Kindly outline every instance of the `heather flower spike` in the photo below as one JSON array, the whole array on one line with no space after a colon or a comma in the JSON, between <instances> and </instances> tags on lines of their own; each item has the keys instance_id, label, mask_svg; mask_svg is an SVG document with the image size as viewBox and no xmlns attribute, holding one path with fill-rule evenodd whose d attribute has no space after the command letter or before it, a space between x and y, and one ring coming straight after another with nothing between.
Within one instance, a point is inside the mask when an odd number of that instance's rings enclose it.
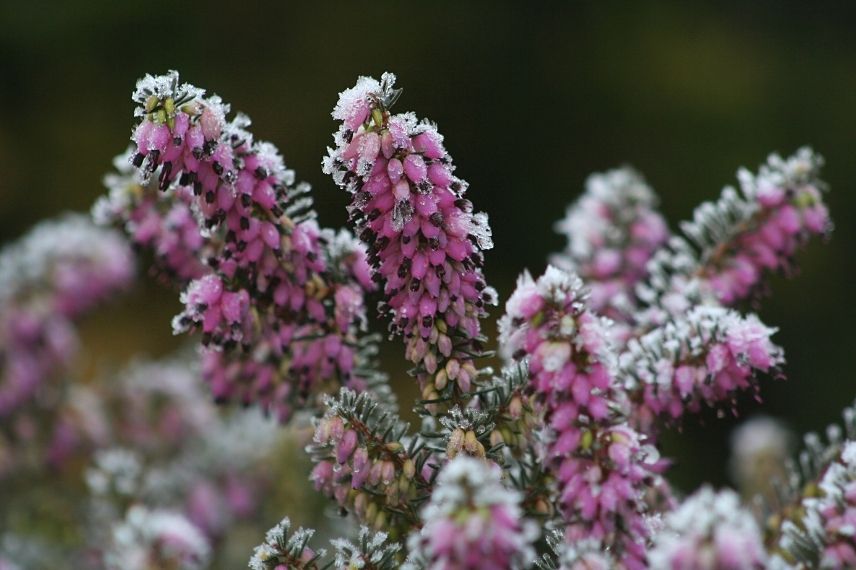
<instances>
[{"instance_id":1,"label":"heather flower spike","mask_svg":"<svg viewBox=\"0 0 856 570\"><path fill-rule=\"evenodd\" d=\"M526 273L519 279L517 288L507 302L506 311L500 322L500 342L504 353L516 359L528 358L532 394L544 412L546 466L557 479L559 509L567 525L566 536L572 542L587 539L597 540L617 556L627 568L644 568L646 537L644 489L653 483L656 455L645 446L644 438L625 422L629 411L625 394L616 379L616 357L610 342L608 324L589 310L581 280L576 276L551 266L540 279L534 280Z\"/></svg>"},{"instance_id":2,"label":"heather flower spike","mask_svg":"<svg viewBox=\"0 0 856 570\"><path fill-rule=\"evenodd\" d=\"M473 360L484 352L480 320L486 316L486 306L496 304L496 292L487 285L482 273L483 251L492 247L486 214L473 213L472 203L464 197L468 184L453 175L453 163L434 124L418 121L413 114L391 114L390 108L401 92L393 88L395 76L385 72L380 81L362 76L354 87L342 92L332 114L341 124L322 166L339 186L351 193L350 219L367 248L375 279L381 284L385 298L383 307L390 317L390 330L405 337L407 359L416 365L415 372L427 402L448 399L458 400L461 394L469 393L480 372Z\"/></svg>"},{"instance_id":3,"label":"heather flower spike","mask_svg":"<svg viewBox=\"0 0 856 570\"><path fill-rule=\"evenodd\" d=\"M377 530L385 530L393 540L399 540L418 523L418 505L426 498L434 473L426 462L429 458L420 439L407 436L408 426L366 392L359 395L343 387L337 398L328 398L326 415L316 422L313 444L306 448L316 465L310 476L316 488L337 501L342 509L353 512L359 520Z\"/></svg>"},{"instance_id":4,"label":"heather flower spike","mask_svg":"<svg viewBox=\"0 0 856 570\"><path fill-rule=\"evenodd\" d=\"M787 475L779 480L774 498L761 502L766 523L767 542L770 546L776 568L790 568L800 570L812 568L848 568L856 564L856 541L850 527L856 519L856 446L856 405L843 410L843 426L834 423L826 428L824 438L814 432L804 435L803 448L796 461L789 463Z\"/></svg>"},{"instance_id":5,"label":"heather flower spike","mask_svg":"<svg viewBox=\"0 0 856 570\"><path fill-rule=\"evenodd\" d=\"M81 215L66 215L58 219L42 222L21 239L0 251L0 478L30 456L58 468L66 459L68 450L78 444L77 438L67 438L67 417L50 413L52 402L66 399L68 391L62 382L78 351L78 337L74 323L91 310L129 288L134 273L132 253L122 236L112 230L100 228Z\"/></svg>"},{"instance_id":6,"label":"heather flower spike","mask_svg":"<svg viewBox=\"0 0 856 570\"><path fill-rule=\"evenodd\" d=\"M536 525L522 518L519 495L502 484L499 469L482 461L462 456L446 464L438 476L435 490L421 514L423 524L421 530L414 533L407 542L410 552L409 567L433 570L470 569L494 570L524 568L534 560L535 554L532 545L538 534Z\"/></svg>"},{"instance_id":7,"label":"heather flower spike","mask_svg":"<svg viewBox=\"0 0 856 570\"><path fill-rule=\"evenodd\" d=\"M710 297L727 306L731 306L762 291L766 274L776 271L790 273L794 267L793 255L812 237L828 235L833 226L821 197L826 185L818 178L823 159L808 148L802 148L786 160L773 153L755 175L742 168L738 173L739 191L727 186L717 202L703 204L696 209L692 221L683 223L681 227L687 238L676 237L670 240L668 246L657 252L648 268L650 276L638 289L639 298L652 309L642 314L641 323L660 323L670 315L675 316L688 308L688 299Z\"/></svg>"},{"instance_id":8,"label":"heather flower spike","mask_svg":"<svg viewBox=\"0 0 856 570\"><path fill-rule=\"evenodd\" d=\"M0 386L0 417L7 415L29 398L50 373L69 361L76 345L72 321L128 286L134 273L131 254L125 241L115 232L98 228L82 215L68 215L54 221L43 222L18 242L0 250L0 313L2 317L0 343L2 354L3 377Z\"/></svg>"},{"instance_id":9,"label":"heather flower spike","mask_svg":"<svg viewBox=\"0 0 856 570\"><path fill-rule=\"evenodd\" d=\"M552 256L551 261L556 266L576 273L587 285L590 291L589 305L592 310L615 321L622 329L631 323L633 312L636 308L635 286L647 276L646 264L670 236L664 218L656 211L657 197L636 170L626 167L590 176L586 181L584 194L567 209L565 218L554 225L556 231L567 237L568 243L564 251Z\"/></svg>"},{"instance_id":10,"label":"heather flower spike","mask_svg":"<svg viewBox=\"0 0 856 570\"><path fill-rule=\"evenodd\" d=\"M655 419L659 417L673 422L688 412L698 413L703 405L736 408L736 396L743 391L759 391L757 380L763 374L776 374L784 361L782 350L769 339L776 330L767 327L754 315L745 317L730 309L703 305L692 308L687 314L654 329L640 338L631 338L620 358L620 370L626 389L638 403L633 411L636 425L650 435L656 431Z\"/></svg>"},{"instance_id":11,"label":"heather flower spike","mask_svg":"<svg viewBox=\"0 0 856 570\"><path fill-rule=\"evenodd\" d=\"M159 192L156 184L151 181L147 183L140 181L131 162L132 148L114 159L115 172L105 176L104 183L110 193L100 198L92 207L93 218L101 225L114 225L126 232L130 240L136 247L149 250L154 254L156 261L155 271L165 274L165 280L174 280L178 286L184 287L190 280L202 277L207 271L203 260L213 255L214 251L204 251L210 246L200 227L193 210L193 194L190 187L181 187L168 197Z\"/></svg>"},{"instance_id":12,"label":"heather flower spike","mask_svg":"<svg viewBox=\"0 0 856 570\"><path fill-rule=\"evenodd\" d=\"M118 176L107 181L112 185L110 201L96 209L123 222L136 243L153 248L168 270L188 254L199 253L206 267L198 272L187 267L176 277L193 277L181 297L186 309L173 321L176 332L201 331L205 347L203 372L218 400L238 400L245 404L257 403L285 422L296 407L319 405L322 394L346 385L359 390L383 382L384 377L372 370L373 340L360 334L364 323L363 295L373 289L362 247L347 235L318 228L305 184L297 184L273 144L252 140L249 118L240 114L228 122L229 106L215 96L206 96L202 90L179 82L177 72L161 76L145 76L134 93L139 121L133 135L134 149L132 160L144 182L134 187ZM176 223L186 224L188 207L199 223L203 242L198 243L191 229L173 225L164 216L177 216ZM147 178L171 195L166 198L154 196Z\"/></svg>"}]
</instances>

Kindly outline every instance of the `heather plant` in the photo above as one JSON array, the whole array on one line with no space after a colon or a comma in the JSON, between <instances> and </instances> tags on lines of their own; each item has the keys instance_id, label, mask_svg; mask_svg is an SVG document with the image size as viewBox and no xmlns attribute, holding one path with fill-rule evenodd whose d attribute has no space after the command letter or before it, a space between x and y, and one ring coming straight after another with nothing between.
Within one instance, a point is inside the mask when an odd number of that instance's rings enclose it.
<instances>
[{"instance_id":1,"label":"heather plant","mask_svg":"<svg viewBox=\"0 0 856 570\"><path fill-rule=\"evenodd\" d=\"M252 569L320 568L413 569L670 569L843 568L856 566L856 412L845 410L845 427L805 439L805 450L793 462L787 429L772 420L752 420L735 434L732 468L740 493L703 487L685 498L668 483L670 460L659 451L662 430L694 421L706 408L738 414L743 393L759 398L766 381L785 377L785 351L772 340L776 330L743 308L761 302L773 273L793 274L796 253L811 239L831 232L819 155L804 147L788 158L772 155L756 173L740 170L737 189L726 187L717 201L704 204L673 234L659 211L654 190L630 167L593 175L556 228L569 241L539 276L525 270L500 311L498 335L484 325L499 297L484 275L492 243L487 214L476 211L436 124L396 108L402 95L393 74L362 78L341 93L332 113L337 126L321 168L346 195L349 229L325 229L316 221L308 185L299 182L274 145L254 139L249 118L173 73L141 78L132 95L135 107L130 149L119 155L90 221L80 216L45 226L0 253L0 419L0 465L9 476L79 460L87 494L78 563L97 568L199 568L216 563L222 542L239 520L259 516L268 490L291 482L269 478L261 467L278 453L278 437L301 438L313 466L304 474L346 522L332 541L283 517L247 557ZM182 302L172 330L194 339L172 359L133 365L105 387L71 383L70 394L60 390L74 344L74 318L130 283L135 259ZM402 341L411 379L390 378L379 368L377 316L392 340ZM25 538L4 530L0 568L29 563ZM402 383L416 381L415 426L403 420L394 393Z\"/></svg>"}]
</instances>

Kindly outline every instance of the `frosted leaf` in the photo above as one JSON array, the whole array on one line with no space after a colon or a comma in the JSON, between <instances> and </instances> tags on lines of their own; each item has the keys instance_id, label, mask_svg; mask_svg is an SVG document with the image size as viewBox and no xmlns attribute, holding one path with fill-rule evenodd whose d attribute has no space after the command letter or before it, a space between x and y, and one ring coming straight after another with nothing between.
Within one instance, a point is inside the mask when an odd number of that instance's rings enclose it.
<instances>
[{"instance_id":1,"label":"frosted leaf","mask_svg":"<svg viewBox=\"0 0 856 570\"><path fill-rule=\"evenodd\" d=\"M412 218L414 212L414 208L408 199L397 201L394 207L392 217L393 229L398 232L402 231L404 227Z\"/></svg>"},{"instance_id":2,"label":"frosted leaf","mask_svg":"<svg viewBox=\"0 0 856 570\"><path fill-rule=\"evenodd\" d=\"M492 231L488 222L488 217L486 213L477 213L472 216L472 220L470 234L475 237L480 249L485 250L489 250L493 248Z\"/></svg>"}]
</instances>

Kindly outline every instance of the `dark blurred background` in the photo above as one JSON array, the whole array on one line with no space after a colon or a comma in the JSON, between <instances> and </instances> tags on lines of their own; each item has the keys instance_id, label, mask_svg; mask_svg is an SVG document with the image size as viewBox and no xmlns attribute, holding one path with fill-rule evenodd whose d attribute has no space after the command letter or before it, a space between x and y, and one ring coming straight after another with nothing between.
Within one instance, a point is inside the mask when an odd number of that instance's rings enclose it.
<instances>
[{"instance_id":1,"label":"dark blurred background","mask_svg":"<svg viewBox=\"0 0 856 570\"><path fill-rule=\"evenodd\" d=\"M398 107L436 120L476 205L490 214L497 248L487 258L487 274L505 299L523 267L540 273L547 255L564 245L551 226L581 190L587 174L628 162L642 171L662 197L662 208L674 229L699 201L716 197L723 185L733 183L738 166L756 167L770 151L789 153L807 143L827 157L828 200L837 226L830 244L814 244L800 256L801 274L794 280L775 279L759 313L765 322L782 328L776 337L788 355L787 382L769 381L763 391L766 412L783 418L799 431L824 427L856 396L851 364L856 337L856 308L847 293L856 274L852 251L856 238L849 214L856 205L854 147L856 140L856 4L770 1L709 3L405 2L281 2L258 6L255 2L151 3L92 0L85 2L0 2L0 243L15 238L40 219L68 210L86 210L102 190L100 179L128 142L132 120L131 90L140 75L178 69L185 80L217 93L253 118L255 136L275 142L299 177L312 183L322 225L343 225L346 198L320 170L320 161L335 126L329 114L339 91L353 84L357 76L394 70L404 91ZM156 356L177 347L168 323L177 306L176 294L151 283L85 322L89 366L143 352ZM678 460L673 477L686 489L705 479L725 484L728 434L736 421L708 416L669 436L666 451ZM404 370L398 342L384 352L390 370ZM744 416L759 408L747 401ZM398 373L398 384L412 382Z\"/></svg>"}]
</instances>

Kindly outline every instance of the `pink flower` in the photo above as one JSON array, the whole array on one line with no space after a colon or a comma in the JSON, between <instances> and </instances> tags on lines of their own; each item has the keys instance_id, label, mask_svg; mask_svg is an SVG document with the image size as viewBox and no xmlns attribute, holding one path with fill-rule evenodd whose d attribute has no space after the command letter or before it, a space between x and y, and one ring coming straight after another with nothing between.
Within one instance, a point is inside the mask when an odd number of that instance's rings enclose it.
<instances>
[{"instance_id":1,"label":"pink flower","mask_svg":"<svg viewBox=\"0 0 856 570\"><path fill-rule=\"evenodd\" d=\"M110 206L122 196L99 208L126 222L138 243L159 250L167 267L196 254L207 267L190 264L182 274L193 278L182 297L186 308L174 321L175 332L201 330L206 351L203 371L218 400L256 402L285 422L295 406L319 406L320 395L333 384L362 388L381 377L356 373L369 368L359 335L364 322L363 294L375 287L369 280L364 250L346 233L335 234L315 224L306 184L297 184L274 145L253 140L247 116L239 115L227 122L228 105L192 86L179 84L176 72L161 76L147 76L139 81L134 95L140 120L132 137L135 146L132 161L143 176L157 177L157 185L171 197L157 196L153 205L142 204L137 210ZM187 225L198 218L196 233Z\"/></svg>"},{"instance_id":2,"label":"pink flower","mask_svg":"<svg viewBox=\"0 0 856 570\"><path fill-rule=\"evenodd\" d=\"M642 437L625 423L627 400L621 386L614 380L616 360L607 323L592 313L586 305L586 295L579 277L550 266L542 277L534 281L527 272L519 279L517 288L507 302L506 313L500 321L500 346L505 354L516 359L528 358L531 391L544 412L544 422L550 428L546 437L546 468L558 479L560 511L566 523L566 537L570 544L582 540L594 540L613 553L628 568L644 568L647 529L643 516L646 509L643 496L644 489L652 484L654 465L642 447Z\"/></svg>"},{"instance_id":3,"label":"pink flower","mask_svg":"<svg viewBox=\"0 0 856 570\"><path fill-rule=\"evenodd\" d=\"M418 123L412 114L390 115L389 107L399 93L392 88L395 77L385 73L380 82L363 76L354 87L343 92L332 116L343 123L335 136L336 145L324 162L324 169L343 188L354 194L349 210L361 239L366 243L375 277L381 282L386 299L385 309L391 316L391 330L406 337L408 359L417 365L417 376L424 386L433 385L437 393L446 389L467 392L476 373L471 354L480 352L480 319L486 315L486 306L495 303L495 292L486 285L481 269L483 251L492 247L486 215L473 213L472 205L464 196L467 183L451 175L454 168L435 127L426 122ZM449 361L462 371L459 375L445 372ZM457 337L454 347L449 339Z\"/></svg>"},{"instance_id":4,"label":"pink flower","mask_svg":"<svg viewBox=\"0 0 856 570\"><path fill-rule=\"evenodd\" d=\"M412 557L424 558L425 568L436 570L451 570L480 569L501 570L521 567L535 559L532 544L537 535L537 527L531 522L523 519L520 507L521 496L502 485L498 469L482 461L462 455L449 462L439 474L430 501L422 511L423 528L410 536L408 543Z\"/></svg>"}]
</instances>

